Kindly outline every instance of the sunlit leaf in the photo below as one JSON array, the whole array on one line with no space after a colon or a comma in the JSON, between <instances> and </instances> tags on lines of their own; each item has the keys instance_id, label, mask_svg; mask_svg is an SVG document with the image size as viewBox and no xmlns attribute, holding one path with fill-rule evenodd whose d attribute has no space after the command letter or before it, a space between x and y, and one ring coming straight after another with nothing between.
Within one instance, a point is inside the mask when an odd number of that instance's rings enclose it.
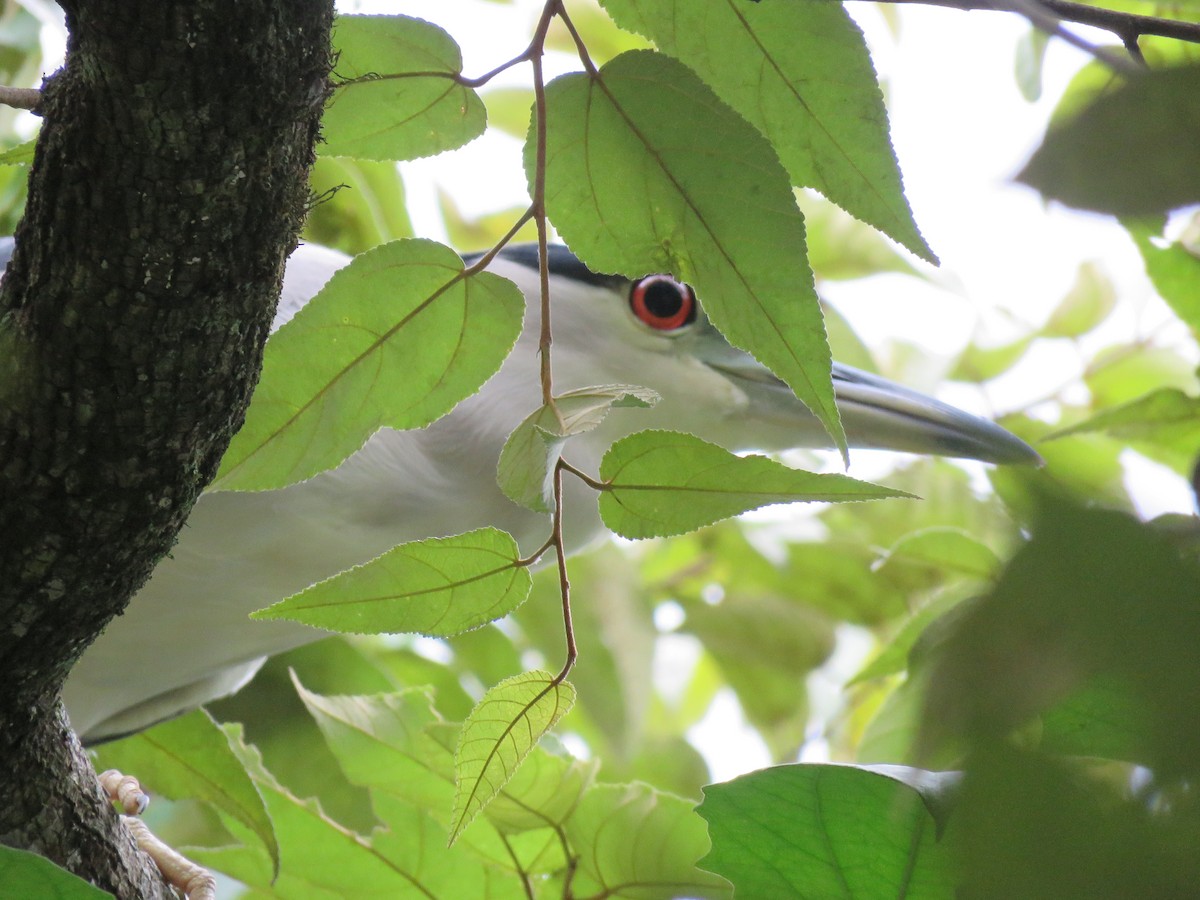
<instances>
[{"instance_id":1,"label":"sunlit leaf","mask_svg":"<svg viewBox=\"0 0 1200 900\"><path fill-rule=\"evenodd\" d=\"M466 215L459 209L450 192L438 188L438 204L450 242L453 246L464 249L490 248L507 235L515 223L525 213L525 208L514 207L480 215ZM527 220L512 237L513 242L532 242L537 240L536 223Z\"/></svg>"},{"instance_id":2,"label":"sunlit leaf","mask_svg":"<svg viewBox=\"0 0 1200 900\"><path fill-rule=\"evenodd\" d=\"M460 535L403 544L370 561L310 587L252 615L259 619L287 619L334 631L356 633L411 632L443 636L456 634L505 616L526 599L532 581L526 566L519 565L520 553L514 538L499 529L485 528Z\"/></svg>"},{"instance_id":3,"label":"sunlit leaf","mask_svg":"<svg viewBox=\"0 0 1200 900\"><path fill-rule=\"evenodd\" d=\"M1196 332L1200 332L1200 257L1194 248L1190 249L1181 243L1164 244L1158 238L1162 223L1126 222L1126 226L1141 252L1147 271L1157 291L1177 315Z\"/></svg>"},{"instance_id":4,"label":"sunlit leaf","mask_svg":"<svg viewBox=\"0 0 1200 900\"><path fill-rule=\"evenodd\" d=\"M1171 387L1194 391L1197 387L1194 364L1176 349L1167 346L1133 345L1109 347L1098 353L1084 374L1085 383L1092 393L1092 408L1102 409L1129 402L1156 389Z\"/></svg>"},{"instance_id":5,"label":"sunlit leaf","mask_svg":"<svg viewBox=\"0 0 1200 900\"><path fill-rule=\"evenodd\" d=\"M202 799L252 830L269 854L277 871L280 861L275 832L260 792L247 774L229 738L204 710L196 710L187 715L172 719L120 741L98 747L98 769L115 768L135 775L156 792L168 797Z\"/></svg>"},{"instance_id":6,"label":"sunlit leaf","mask_svg":"<svg viewBox=\"0 0 1200 900\"><path fill-rule=\"evenodd\" d=\"M36 146L36 140L29 140L0 153L0 165L27 165L32 163Z\"/></svg>"},{"instance_id":7,"label":"sunlit leaf","mask_svg":"<svg viewBox=\"0 0 1200 900\"><path fill-rule=\"evenodd\" d=\"M637 276L666 271L694 286L714 324L736 345L750 350L787 383L824 424L835 445L845 450L845 441L833 398L829 351L804 250L804 226L787 177L770 146L756 130L726 106L687 68L669 57L648 50L622 54L598 72L563 76L547 86L547 132L546 204L554 224L581 259L595 271ZM536 172L535 136L526 142L525 170L532 185ZM596 166L596 159L621 160L620 165Z\"/></svg>"},{"instance_id":8,"label":"sunlit leaf","mask_svg":"<svg viewBox=\"0 0 1200 900\"><path fill-rule=\"evenodd\" d=\"M1024 355L1029 348L1032 340L1032 336L1024 336L1008 343L993 347L980 346L973 343L962 351L948 375L951 379L979 382L995 378L1012 368Z\"/></svg>"},{"instance_id":9,"label":"sunlit leaf","mask_svg":"<svg viewBox=\"0 0 1200 900\"><path fill-rule=\"evenodd\" d=\"M740 457L689 434L647 430L616 442L601 460L600 475L606 486L600 497L600 514L611 531L628 538L645 538L683 533L740 513L771 504L816 501L834 502L912 496L837 474L818 474L792 469L763 456Z\"/></svg>"},{"instance_id":10,"label":"sunlit leaf","mask_svg":"<svg viewBox=\"0 0 1200 900\"><path fill-rule=\"evenodd\" d=\"M933 527L913 532L891 547L880 559L877 570L887 566L912 565L929 568L941 573L955 573L982 579L990 578L1000 566L1000 561L992 550L962 529L943 527Z\"/></svg>"},{"instance_id":11,"label":"sunlit leaf","mask_svg":"<svg viewBox=\"0 0 1200 900\"><path fill-rule=\"evenodd\" d=\"M42 898L46 900L102 900L113 895L90 884L79 877L59 867L45 857L29 851L0 846L0 881L6 894L11 897Z\"/></svg>"},{"instance_id":12,"label":"sunlit leaf","mask_svg":"<svg viewBox=\"0 0 1200 900\"><path fill-rule=\"evenodd\" d=\"M487 807L484 814L501 833L511 834L566 823L590 790L601 761L584 762L565 755L554 754L539 746L533 750L498 796Z\"/></svg>"},{"instance_id":13,"label":"sunlit leaf","mask_svg":"<svg viewBox=\"0 0 1200 900\"><path fill-rule=\"evenodd\" d=\"M574 705L575 689L567 682L555 683L547 672L531 671L514 677L489 689L463 725L455 758L455 797L450 836L452 844L484 806L488 804L505 785L536 743Z\"/></svg>"},{"instance_id":14,"label":"sunlit leaf","mask_svg":"<svg viewBox=\"0 0 1200 900\"><path fill-rule=\"evenodd\" d=\"M887 114L862 33L840 3L769 2L753 4L697 3L692 0L602 0L621 26L648 36L662 50L684 61L726 102L771 140L794 185L814 188L858 218L879 228L916 254L936 263L934 255L918 232L903 194L898 164L888 138Z\"/></svg>"},{"instance_id":15,"label":"sunlit leaf","mask_svg":"<svg viewBox=\"0 0 1200 900\"><path fill-rule=\"evenodd\" d=\"M1067 119L1051 126L1044 140L1018 178L1049 197L1072 206L1122 215L1157 214L1200 201L1200 112L1193 100L1200 92L1200 66L1183 66L1142 72Z\"/></svg>"},{"instance_id":16,"label":"sunlit leaf","mask_svg":"<svg viewBox=\"0 0 1200 900\"><path fill-rule=\"evenodd\" d=\"M453 756L429 730L442 721L433 709L429 690L421 688L368 696L324 696L307 690L297 682L296 689L308 710L315 719L347 778L361 786L385 791L436 814L443 814L453 796Z\"/></svg>"},{"instance_id":17,"label":"sunlit leaf","mask_svg":"<svg viewBox=\"0 0 1200 900\"><path fill-rule=\"evenodd\" d=\"M1049 435L1047 440L1054 440L1077 434L1101 431L1125 441L1136 442L1151 442L1156 448L1170 451L1177 469L1184 471L1188 469L1200 450L1200 400L1176 389L1163 388L1111 409L1106 409L1083 421Z\"/></svg>"},{"instance_id":18,"label":"sunlit leaf","mask_svg":"<svg viewBox=\"0 0 1200 900\"><path fill-rule=\"evenodd\" d=\"M729 898L730 888L723 878L695 867L695 863L710 847L703 823L690 802L657 791L645 784L627 785L603 785L589 791L567 824L567 836L581 852L575 886L576 896L606 896L628 898Z\"/></svg>"},{"instance_id":19,"label":"sunlit leaf","mask_svg":"<svg viewBox=\"0 0 1200 900\"><path fill-rule=\"evenodd\" d=\"M892 766L882 771L837 765L793 765L758 771L723 784L708 786L698 811L708 822L713 848L701 865L727 877L740 897L813 897L864 900L882 897L943 898L955 895L953 867L947 847L937 840L937 825L927 793L937 796L947 788L947 775Z\"/></svg>"},{"instance_id":20,"label":"sunlit leaf","mask_svg":"<svg viewBox=\"0 0 1200 900\"><path fill-rule=\"evenodd\" d=\"M1050 42L1050 37L1044 29L1031 25L1018 40L1014 65L1016 83L1023 97L1030 103L1036 102L1041 97L1043 88L1043 69L1046 50Z\"/></svg>"},{"instance_id":21,"label":"sunlit leaf","mask_svg":"<svg viewBox=\"0 0 1200 900\"><path fill-rule=\"evenodd\" d=\"M304 238L309 241L338 249L350 255L361 253L379 244L413 236L414 230L407 211L405 186L396 165L392 163L324 156L316 160L310 178L310 187L319 201L313 206L305 225Z\"/></svg>"},{"instance_id":22,"label":"sunlit leaf","mask_svg":"<svg viewBox=\"0 0 1200 900\"><path fill-rule=\"evenodd\" d=\"M1041 332L1045 337L1078 337L1094 329L1106 319L1116 305L1116 291L1110 279L1095 263L1085 262L1080 266L1074 285L1052 313Z\"/></svg>"},{"instance_id":23,"label":"sunlit leaf","mask_svg":"<svg viewBox=\"0 0 1200 900\"><path fill-rule=\"evenodd\" d=\"M919 272L900 249L873 227L847 213L833 203L807 191L799 191L796 200L805 217L809 261L817 280L849 280L889 272L918 276ZM840 355L835 349L835 358L842 362L858 366L855 362Z\"/></svg>"},{"instance_id":24,"label":"sunlit leaf","mask_svg":"<svg viewBox=\"0 0 1200 900\"><path fill-rule=\"evenodd\" d=\"M319 153L377 160L397 160L418 158L461 146L481 134L486 126L485 106L473 90L458 83L452 76L461 74L462 60L458 45L445 31L423 20L399 16L344 16L337 17L334 30L335 76L339 81L322 120L324 142L318 144Z\"/></svg>"},{"instance_id":25,"label":"sunlit leaf","mask_svg":"<svg viewBox=\"0 0 1200 900\"><path fill-rule=\"evenodd\" d=\"M488 125L522 141L529 130L531 114L534 102L534 95L532 89L525 87L500 87L489 89L483 96L488 112Z\"/></svg>"},{"instance_id":26,"label":"sunlit leaf","mask_svg":"<svg viewBox=\"0 0 1200 900\"><path fill-rule=\"evenodd\" d=\"M263 373L245 422L226 453L215 486L219 489L258 490L281 487L337 465L382 427L417 428L432 422L475 391L497 370L519 335L524 306L523 294L510 282L488 272L465 273L461 259L450 248L425 240L404 240L376 247L336 273L322 291L268 341Z\"/></svg>"},{"instance_id":27,"label":"sunlit leaf","mask_svg":"<svg viewBox=\"0 0 1200 900\"><path fill-rule=\"evenodd\" d=\"M550 512L550 480L562 450L570 437L591 431L600 425L613 407L634 407L649 408L659 400L657 393L645 388L623 385L604 385L573 390L556 397L553 406L542 406L523 421L508 437L500 455L498 466L498 483L506 495L516 503L541 512Z\"/></svg>"}]
</instances>

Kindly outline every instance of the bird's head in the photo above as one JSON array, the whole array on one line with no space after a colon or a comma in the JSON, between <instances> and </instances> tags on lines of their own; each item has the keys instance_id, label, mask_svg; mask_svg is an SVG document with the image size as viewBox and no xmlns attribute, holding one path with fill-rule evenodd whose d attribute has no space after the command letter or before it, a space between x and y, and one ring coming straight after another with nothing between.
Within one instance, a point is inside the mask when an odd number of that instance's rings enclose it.
<instances>
[{"instance_id":1,"label":"bird's head","mask_svg":"<svg viewBox=\"0 0 1200 900\"><path fill-rule=\"evenodd\" d=\"M633 413L623 419L631 428L650 427L687 431L735 450L778 450L800 447L829 447L831 442L820 423L783 383L751 355L730 345L704 314L703 298L669 275L653 274L634 280L590 272L565 246L551 246L548 256L552 310L555 392L601 384L632 384L651 388L662 397L652 416L636 425ZM1037 452L1002 427L877 376L835 363L832 376L840 412L850 445L974 459L996 463L1040 463ZM532 360L540 329L538 258L536 245L507 247L490 268L515 281L527 297L526 329L515 354Z\"/></svg>"}]
</instances>

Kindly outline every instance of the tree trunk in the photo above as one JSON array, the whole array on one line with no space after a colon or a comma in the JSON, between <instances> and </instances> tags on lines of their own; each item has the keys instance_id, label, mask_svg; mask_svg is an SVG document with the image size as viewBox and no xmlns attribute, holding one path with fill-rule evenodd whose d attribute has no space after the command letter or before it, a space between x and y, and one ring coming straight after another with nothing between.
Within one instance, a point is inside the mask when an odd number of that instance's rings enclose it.
<instances>
[{"instance_id":1,"label":"tree trunk","mask_svg":"<svg viewBox=\"0 0 1200 900\"><path fill-rule=\"evenodd\" d=\"M327 84L332 0L62 0L70 35L66 66L46 82L40 111L44 122L31 172L27 213L18 230L16 252L0 290L0 741L0 843L35 850L119 896L154 896L154 879L129 867L128 837L95 786L90 767L61 715L56 695L72 662L129 599L169 548L242 418L258 372L286 256L294 244L307 205L307 175ZM170 646L146 646L145 654L171 653Z\"/></svg>"}]
</instances>

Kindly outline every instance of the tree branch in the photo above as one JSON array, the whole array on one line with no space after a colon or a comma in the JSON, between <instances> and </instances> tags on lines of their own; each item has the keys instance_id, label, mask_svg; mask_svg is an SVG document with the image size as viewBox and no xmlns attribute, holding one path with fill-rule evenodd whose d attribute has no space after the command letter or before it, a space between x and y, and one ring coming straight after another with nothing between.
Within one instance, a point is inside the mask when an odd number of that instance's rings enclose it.
<instances>
[{"instance_id":1,"label":"tree branch","mask_svg":"<svg viewBox=\"0 0 1200 900\"><path fill-rule=\"evenodd\" d=\"M169 547L239 424L258 372L286 257L295 242L308 200L307 177L328 85L331 0L190 0L62 0L70 36L65 67L46 81L41 96L42 128L30 172L28 205L0 292L0 669L0 761L12 776L0 781L0 843L35 850L121 897L157 896L152 876L138 870L131 845L63 717L56 695L70 664L137 590ZM172 648L150 644L145 653L169 654Z\"/></svg>"},{"instance_id":2,"label":"tree branch","mask_svg":"<svg viewBox=\"0 0 1200 900\"><path fill-rule=\"evenodd\" d=\"M1200 44L1200 23L1114 11L1068 0L1037 0L1039 6L1063 21L1096 27L1113 33L1126 45L1142 36L1157 36ZM1025 4L1019 0L880 0L888 3L938 6L966 11L983 10L1025 13Z\"/></svg>"}]
</instances>

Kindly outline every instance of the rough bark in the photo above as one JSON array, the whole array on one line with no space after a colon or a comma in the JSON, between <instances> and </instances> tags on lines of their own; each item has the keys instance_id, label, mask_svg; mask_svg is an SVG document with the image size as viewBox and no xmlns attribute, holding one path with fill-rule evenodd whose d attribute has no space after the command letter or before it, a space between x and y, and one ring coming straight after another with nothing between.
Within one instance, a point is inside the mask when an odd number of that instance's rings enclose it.
<instances>
[{"instance_id":1,"label":"rough bark","mask_svg":"<svg viewBox=\"0 0 1200 900\"><path fill-rule=\"evenodd\" d=\"M6 777L0 783L0 842L37 851L120 896L150 896L153 885L130 869L126 836L95 787L86 759L63 721L55 696L71 663L128 599L171 546L201 488L209 481L243 413L257 375L286 255L294 244L307 202L306 178L327 83L332 0L62 0L71 34L66 66L46 82L41 110L44 120L16 251L0 292L0 740ZM147 647L145 653L171 653L170 647Z\"/></svg>"}]
</instances>

